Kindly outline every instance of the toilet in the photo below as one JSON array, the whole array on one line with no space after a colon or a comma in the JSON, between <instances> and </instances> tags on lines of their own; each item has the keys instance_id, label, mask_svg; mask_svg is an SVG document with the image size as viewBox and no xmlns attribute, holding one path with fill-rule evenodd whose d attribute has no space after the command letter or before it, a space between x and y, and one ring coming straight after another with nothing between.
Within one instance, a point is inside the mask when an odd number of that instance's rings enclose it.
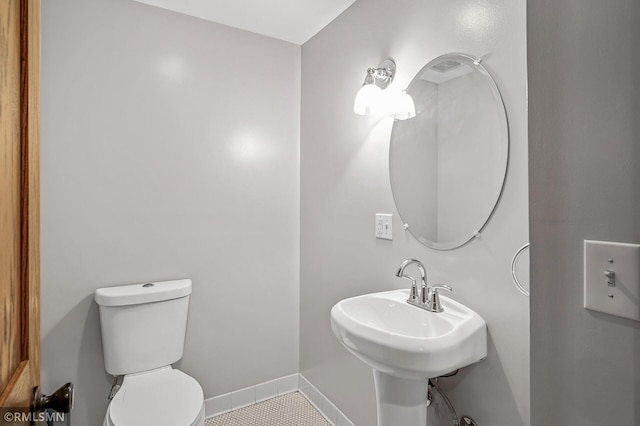
<instances>
[{"instance_id":1,"label":"toilet","mask_svg":"<svg viewBox=\"0 0 640 426\"><path fill-rule=\"evenodd\" d=\"M138 426L143 425L166 426L203 426L205 416L203 389L194 378L171 366L183 357L189 300L192 289L191 279L177 280L111 287L96 289L95 300L99 307L105 367L108 373L114 376L124 376L121 386L109 404L103 426Z\"/></svg>"}]
</instances>

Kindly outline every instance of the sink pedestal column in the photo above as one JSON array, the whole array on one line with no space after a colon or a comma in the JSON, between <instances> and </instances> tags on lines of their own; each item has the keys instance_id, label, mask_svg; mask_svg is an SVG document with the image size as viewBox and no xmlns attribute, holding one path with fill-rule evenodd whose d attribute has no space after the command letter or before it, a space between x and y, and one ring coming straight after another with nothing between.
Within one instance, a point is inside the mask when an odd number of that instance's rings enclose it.
<instances>
[{"instance_id":1,"label":"sink pedestal column","mask_svg":"<svg viewBox=\"0 0 640 426\"><path fill-rule=\"evenodd\" d=\"M400 378L386 374L374 369L374 376L377 404L377 410L378 426L425 426L427 421L427 409L428 379L410 379Z\"/></svg>"}]
</instances>

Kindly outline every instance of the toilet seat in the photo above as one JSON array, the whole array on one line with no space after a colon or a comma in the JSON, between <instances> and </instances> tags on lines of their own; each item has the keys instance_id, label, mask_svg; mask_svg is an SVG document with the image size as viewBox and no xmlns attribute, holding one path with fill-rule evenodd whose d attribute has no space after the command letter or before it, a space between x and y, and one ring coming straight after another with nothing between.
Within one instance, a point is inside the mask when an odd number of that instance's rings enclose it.
<instances>
[{"instance_id":1,"label":"toilet seat","mask_svg":"<svg viewBox=\"0 0 640 426\"><path fill-rule=\"evenodd\" d=\"M204 395L201 387L195 379L180 371L169 366L148 372L126 375L120 388L109 406L105 420L105 426L138 426L143 425L166 426L198 426L203 424L205 415L204 410Z\"/></svg>"}]
</instances>

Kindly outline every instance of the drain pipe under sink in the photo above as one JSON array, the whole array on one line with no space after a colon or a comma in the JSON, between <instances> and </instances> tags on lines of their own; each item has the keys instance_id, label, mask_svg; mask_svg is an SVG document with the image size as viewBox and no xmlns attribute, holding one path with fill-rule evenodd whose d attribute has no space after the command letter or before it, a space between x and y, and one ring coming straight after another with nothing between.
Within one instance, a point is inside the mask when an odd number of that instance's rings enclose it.
<instances>
[{"instance_id":1,"label":"drain pipe under sink","mask_svg":"<svg viewBox=\"0 0 640 426\"><path fill-rule=\"evenodd\" d=\"M452 416L453 426L479 426L478 423L466 415L462 417L462 423L458 418L455 410L452 404L446 395L441 388L438 382L439 377L435 378L429 380L429 386L435 388L445 402ZM458 373L456 371L451 374L446 375L440 377L450 377ZM428 403L430 406L431 399L431 395L429 391L429 399Z\"/></svg>"}]
</instances>

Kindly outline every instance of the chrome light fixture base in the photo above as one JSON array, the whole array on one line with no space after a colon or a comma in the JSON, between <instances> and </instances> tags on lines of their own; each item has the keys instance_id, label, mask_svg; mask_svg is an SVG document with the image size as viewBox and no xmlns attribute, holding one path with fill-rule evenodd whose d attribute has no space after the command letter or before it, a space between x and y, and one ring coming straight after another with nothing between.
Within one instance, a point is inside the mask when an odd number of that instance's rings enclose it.
<instances>
[{"instance_id":1,"label":"chrome light fixture base","mask_svg":"<svg viewBox=\"0 0 640 426\"><path fill-rule=\"evenodd\" d=\"M365 79L365 84L371 81L370 78L372 78L375 85L384 90L393 80L396 70L396 66L395 62L391 59L386 59L381 62L377 68L367 68L367 76Z\"/></svg>"}]
</instances>

